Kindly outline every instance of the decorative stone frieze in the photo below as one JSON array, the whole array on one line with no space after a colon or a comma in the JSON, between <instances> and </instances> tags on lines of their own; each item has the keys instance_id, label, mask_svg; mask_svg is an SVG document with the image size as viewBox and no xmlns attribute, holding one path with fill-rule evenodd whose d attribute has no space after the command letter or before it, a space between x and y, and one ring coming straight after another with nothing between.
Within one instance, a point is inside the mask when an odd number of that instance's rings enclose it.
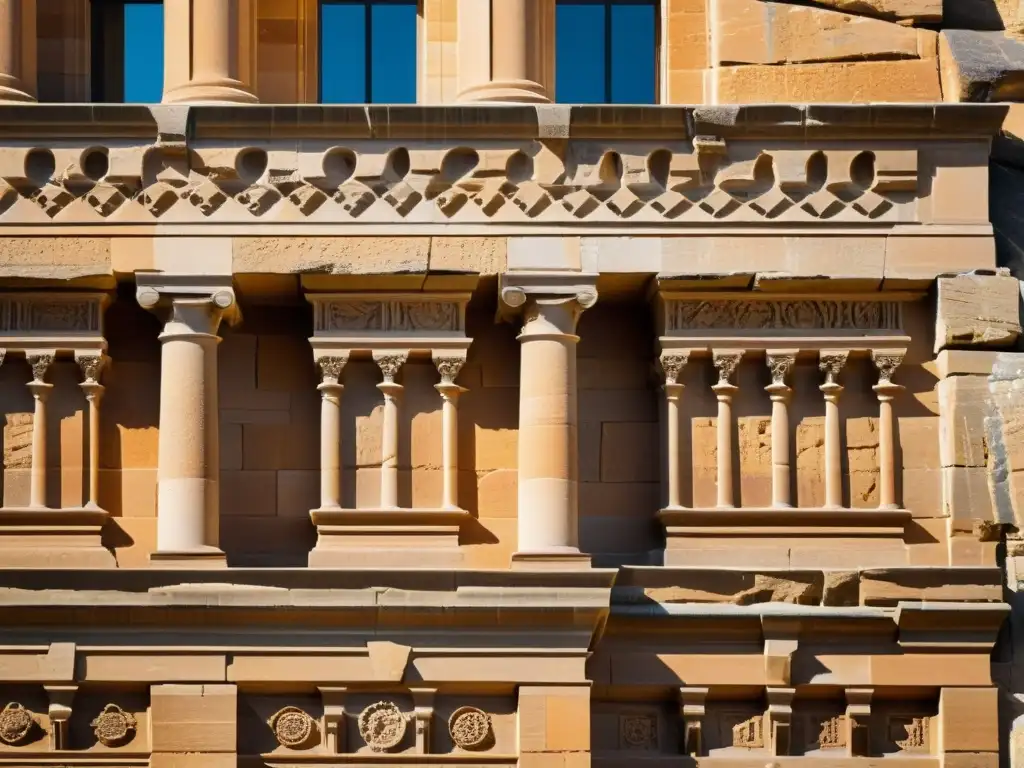
<instances>
[{"instance_id":1,"label":"decorative stone frieze","mask_svg":"<svg viewBox=\"0 0 1024 768\"><path fill-rule=\"evenodd\" d=\"M425 567L459 563L458 532L468 513L457 505L457 397L465 390L454 383L472 341L465 333L465 307L470 294L453 292L413 293L308 293L307 300L313 305L314 335L310 340L321 375L321 507L310 512L318 531L318 543L308 558L311 566L352 566L356 557L379 566L386 561L406 567L412 562ZM411 509L399 507L398 447L400 442L400 409L404 386L399 379L408 360L432 359L442 381L435 386L441 398L443 487L441 501L436 507ZM342 375L347 362L353 358L372 359L380 369L382 381L376 385L384 400L381 441L380 502L375 509L345 509L341 507L340 460ZM382 538L366 537L366 530L376 530Z\"/></svg>"},{"instance_id":2,"label":"decorative stone frieze","mask_svg":"<svg viewBox=\"0 0 1024 768\"><path fill-rule=\"evenodd\" d=\"M121 746L131 741L134 736L137 725L136 718L130 713L125 711L116 704L108 703L92 722L91 726L98 742L108 747L116 747Z\"/></svg>"}]
</instances>

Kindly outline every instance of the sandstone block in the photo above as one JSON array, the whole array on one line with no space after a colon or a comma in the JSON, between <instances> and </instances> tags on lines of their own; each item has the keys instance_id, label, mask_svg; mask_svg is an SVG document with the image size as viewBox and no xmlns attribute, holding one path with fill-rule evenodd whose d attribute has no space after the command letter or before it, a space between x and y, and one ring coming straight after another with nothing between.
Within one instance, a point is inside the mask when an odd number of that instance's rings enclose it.
<instances>
[{"instance_id":1,"label":"sandstone block","mask_svg":"<svg viewBox=\"0 0 1024 768\"><path fill-rule=\"evenodd\" d=\"M222 471L220 475L220 505L221 515L228 516L239 515L248 517L273 516L277 514L277 472L270 470L245 470L241 471Z\"/></svg>"},{"instance_id":2,"label":"sandstone block","mask_svg":"<svg viewBox=\"0 0 1024 768\"><path fill-rule=\"evenodd\" d=\"M385 274L426 273L428 266L430 237L237 237L233 245L233 272L238 273L262 273Z\"/></svg>"},{"instance_id":3,"label":"sandstone block","mask_svg":"<svg viewBox=\"0 0 1024 768\"><path fill-rule=\"evenodd\" d=\"M992 495L989 485L989 471L982 467L943 467L943 513L951 518L954 530L963 531L973 530L975 520L992 521L994 513Z\"/></svg>"},{"instance_id":4,"label":"sandstone block","mask_svg":"<svg viewBox=\"0 0 1024 768\"><path fill-rule=\"evenodd\" d=\"M942 467L985 467L989 460L989 448L985 421L990 409L991 398L987 378L979 376L957 376L939 381L938 390L940 408L939 433L940 462Z\"/></svg>"},{"instance_id":5,"label":"sandstone block","mask_svg":"<svg viewBox=\"0 0 1024 768\"><path fill-rule=\"evenodd\" d=\"M151 687L151 710L152 748L154 752L235 752L237 740L237 687L229 684L210 685L156 685Z\"/></svg>"},{"instance_id":6,"label":"sandstone block","mask_svg":"<svg viewBox=\"0 0 1024 768\"><path fill-rule=\"evenodd\" d=\"M935 343L935 352L954 346L980 346L1003 347L1012 346L1021 334L1020 313L1020 285L1017 279L1008 274L996 275L965 274L949 278L939 278L937 282L937 305Z\"/></svg>"},{"instance_id":7,"label":"sandstone block","mask_svg":"<svg viewBox=\"0 0 1024 768\"><path fill-rule=\"evenodd\" d=\"M757 0L720 0L715 6L717 14L716 24L712 25L714 66L742 64L784 64L873 59L915 59L919 57L917 30L865 16L851 15L826 9Z\"/></svg>"},{"instance_id":8,"label":"sandstone block","mask_svg":"<svg viewBox=\"0 0 1024 768\"><path fill-rule=\"evenodd\" d=\"M971 102L1019 101L1024 92L1024 43L1007 37L1003 32L962 29L945 29L940 35L939 50L943 96L946 101Z\"/></svg>"},{"instance_id":9,"label":"sandstone block","mask_svg":"<svg viewBox=\"0 0 1024 768\"><path fill-rule=\"evenodd\" d=\"M886 287L928 288L939 275L977 270L994 270L996 265L995 243L991 237L946 237L889 235L886 244L886 263L884 277Z\"/></svg>"},{"instance_id":10,"label":"sandstone block","mask_svg":"<svg viewBox=\"0 0 1024 768\"><path fill-rule=\"evenodd\" d=\"M48 280L66 280L90 278L99 285L112 285L111 238L57 237L5 237L0 246L0 278L44 278Z\"/></svg>"},{"instance_id":11,"label":"sandstone block","mask_svg":"<svg viewBox=\"0 0 1024 768\"><path fill-rule=\"evenodd\" d=\"M941 752L997 752L999 748L998 717L998 690L994 687L979 688L943 688L940 694L939 709Z\"/></svg>"},{"instance_id":12,"label":"sandstone block","mask_svg":"<svg viewBox=\"0 0 1024 768\"><path fill-rule=\"evenodd\" d=\"M943 4L941 0L812 0L815 4L841 11L869 15L877 18L912 21L916 23L934 23L943 19ZM966 0L968 4L978 0ZM966 3L957 3L953 5L960 5Z\"/></svg>"},{"instance_id":13,"label":"sandstone block","mask_svg":"<svg viewBox=\"0 0 1024 768\"><path fill-rule=\"evenodd\" d=\"M499 237L433 237L430 242L429 267L430 272L458 272L493 275L505 271L507 248L507 238Z\"/></svg>"},{"instance_id":14,"label":"sandstone block","mask_svg":"<svg viewBox=\"0 0 1024 768\"><path fill-rule=\"evenodd\" d=\"M660 478L659 427L654 423L611 422L603 424L601 438L601 481L605 483L624 482L657 482Z\"/></svg>"}]
</instances>

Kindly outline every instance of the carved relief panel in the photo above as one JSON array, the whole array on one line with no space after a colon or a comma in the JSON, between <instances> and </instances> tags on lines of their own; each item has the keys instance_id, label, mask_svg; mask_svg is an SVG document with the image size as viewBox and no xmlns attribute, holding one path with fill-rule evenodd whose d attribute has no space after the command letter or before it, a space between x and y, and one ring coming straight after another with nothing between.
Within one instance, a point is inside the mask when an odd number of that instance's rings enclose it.
<instances>
[{"instance_id":1,"label":"carved relief panel","mask_svg":"<svg viewBox=\"0 0 1024 768\"><path fill-rule=\"evenodd\" d=\"M612 751L632 754L638 757L651 756L657 754L678 754L680 735L679 718L677 709L668 704L645 705L630 703L597 701L592 704L592 714L591 733L595 751Z\"/></svg>"},{"instance_id":2,"label":"carved relief panel","mask_svg":"<svg viewBox=\"0 0 1024 768\"><path fill-rule=\"evenodd\" d=\"M746 753L767 751L770 747L768 726L763 706L757 702L708 702L703 733L705 755Z\"/></svg>"}]
</instances>

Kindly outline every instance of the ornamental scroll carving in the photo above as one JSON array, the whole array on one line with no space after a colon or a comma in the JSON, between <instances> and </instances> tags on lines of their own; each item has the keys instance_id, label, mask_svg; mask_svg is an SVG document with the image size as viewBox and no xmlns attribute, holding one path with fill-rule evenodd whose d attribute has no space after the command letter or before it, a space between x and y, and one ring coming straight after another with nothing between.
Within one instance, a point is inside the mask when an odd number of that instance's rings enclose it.
<instances>
[{"instance_id":1,"label":"ornamental scroll carving","mask_svg":"<svg viewBox=\"0 0 1024 768\"><path fill-rule=\"evenodd\" d=\"M405 332L414 334L425 332L460 332L463 326L462 305L457 301L425 300L421 301L400 299L395 300L365 301L347 300L317 301L315 312L315 328L317 332Z\"/></svg>"},{"instance_id":2,"label":"ornamental scroll carving","mask_svg":"<svg viewBox=\"0 0 1024 768\"><path fill-rule=\"evenodd\" d=\"M0 180L0 221L66 220L145 224L172 215L176 221L257 222L277 221L442 222L486 223L490 221L569 223L582 222L693 223L777 220L795 222L896 220L899 206L911 204L918 193L918 153L915 149L809 148L759 148L747 142L723 144L718 152L698 154L686 141L489 141L481 151L457 142L424 142L407 146L355 141L345 146L304 140L300 153L275 152L273 168L261 148L191 145L189 165L162 157L163 150L144 144L118 147L117 173L84 171L82 156L104 149L28 147L5 149L13 156Z\"/></svg>"},{"instance_id":3,"label":"ornamental scroll carving","mask_svg":"<svg viewBox=\"0 0 1024 768\"><path fill-rule=\"evenodd\" d=\"M667 332L719 329L750 331L798 330L804 331L825 330L898 331L901 324L900 303L890 301L873 302L867 301L815 300L781 301L759 300L724 300L710 301L688 300L667 300L666 327Z\"/></svg>"}]
</instances>

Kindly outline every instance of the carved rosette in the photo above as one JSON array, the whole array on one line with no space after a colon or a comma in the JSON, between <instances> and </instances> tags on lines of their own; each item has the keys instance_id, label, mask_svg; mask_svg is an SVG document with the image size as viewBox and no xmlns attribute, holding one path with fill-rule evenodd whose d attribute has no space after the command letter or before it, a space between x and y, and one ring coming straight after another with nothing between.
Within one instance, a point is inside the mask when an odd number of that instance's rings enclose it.
<instances>
[{"instance_id":1,"label":"carved rosette","mask_svg":"<svg viewBox=\"0 0 1024 768\"><path fill-rule=\"evenodd\" d=\"M309 740L315 729L315 723L312 717L297 707L289 706L283 708L274 714L268 721L276 739L283 746L294 748L301 746Z\"/></svg>"},{"instance_id":2,"label":"carved rosette","mask_svg":"<svg viewBox=\"0 0 1024 768\"><path fill-rule=\"evenodd\" d=\"M665 383L669 385L674 385L678 383L678 379L689 360L689 353L682 353L674 352L661 355L659 363L665 379Z\"/></svg>"},{"instance_id":3,"label":"carved rosette","mask_svg":"<svg viewBox=\"0 0 1024 768\"><path fill-rule=\"evenodd\" d=\"M786 353L782 354L769 353L766 358L772 381L772 385L776 387L782 387L786 386L786 380L795 364L796 360L795 354Z\"/></svg>"},{"instance_id":4,"label":"carved rosette","mask_svg":"<svg viewBox=\"0 0 1024 768\"><path fill-rule=\"evenodd\" d=\"M713 352L713 364L718 372L719 378L716 386L721 386L726 387L731 386L731 381L742 359L743 353L739 351L730 351L726 352Z\"/></svg>"},{"instance_id":5,"label":"carved rosette","mask_svg":"<svg viewBox=\"0 0 1024 768\"><path fill-rule=\"evenodd\" d=\"M32 371L34 383L44 383L46 373L54 361L54 354L50 353L37 353L26 356Z\"/></svg>"},{"instance_id":6,"label":"carved rosette","mask_svg":"<svg viewBox=\"0 0 1024 768\"><path fill-rule=\"evenodd\" d=\"M105 746L112 747L120 746L130 741L134 736L137 724L136 719L131 713L125 711L116 704L108 703L92 722L91 726L98 741Z\"/></svg>"},{"instance_id":7,"label":"carved rosette","mask_svg":"<svg viewBox=\"0 0 1024 768\"><path fill-rule=\"evenodd\" d=\"M0 713L0 741L12 746L16 746L26 742L37 723L31 711L16 702L9 702Z\"/></svg>"},{"instance_id":8,"label":"carved rosette","mask_svg":"<svg viewBox=\"0 0 1024 768\"><path fill-rule=\"evenodd\" d=\"M461 357L435 357L434 362L441 377L441 384L446 385L453 385L459 373L465 362L465 359Z\"/></svg>"},{"instance_id":9,"label":"carved rosette","mask_svg":"<svg viewBox=\"0 0 1024 768\"><path fill-rule=\"evenodd\" d=\"M627 749L648 751L658 749L658 724L656 716L647 714L636 714L634 715L623 715L620 719L620 737L622 745Z\"/></svg>"},{"instance_id":10,"label":"carved rosette","mask_svg":"<svg viewBox=\"0 0 1024 768\"><path fill-rule=\"evenodd\" d=\"M490 715L475 707L464 706L455 710L450 717L448 723L449 732L453 742L458 747L465 750L477 750L485 747L492 735L492 725Z\"/></svg>"},{"instance_id":11,"label":"carved rosette","mask_svg":"<svg viewBox=\"0 0 1024 768\"><path fill-rule=\"evenodd\" d=\"M347 357L337 356L321 356L316 359L316 363L320 371L322 383L328 385L335 385L339 384L343 370L348 361Z\"/></svg>"},{"instance_id":12,"label":"carved rosette","mask_svg":"<svg viewBox=\"0 0 1024 768\"><path fill-rule=\"evenodd\" d=\"M374 356L374 360L380 368L384 378L384 382L388 384L393 384L395 379L408 356L404 355L391 354L387 355Z\"/></svg>"},{"instance_id":13,"label":"carved rosette","mask_svg":"<svg viewBox=\"0 0 1024 768\"><path fill-rule=\"evenodd\" d=\"M849 353L845 351L823 351L820 353L819 366L819 370L824 374L825 378L824 386L838 386L838 378L848 359Z\"/></svg>"},{"instance_id":14,"label":"carved rosette","mask_svg":"<svg viewBox=\"0 0 1024 768\"><path fill-rule=\"evenodd\" d=\"M884 352L872 351L872 359L879 373L879 380L877 384L887 386L892 384L892 378L896 370L902 363L904 357L904 353L891 351Z\"/></svg>"},{"instance_id":15,"label":"carved rosette","mask_svg":"<svg viewBox=\"0 0 1024 768\"><path fill-rule=\"evenodd\" d=\"M407 724L407 719L394 703L379 701L365 708L358 717L357 722L359 734L374 752L383 752L392 749L401 743L405 735Z\"/></svg>"}]
</instances>

